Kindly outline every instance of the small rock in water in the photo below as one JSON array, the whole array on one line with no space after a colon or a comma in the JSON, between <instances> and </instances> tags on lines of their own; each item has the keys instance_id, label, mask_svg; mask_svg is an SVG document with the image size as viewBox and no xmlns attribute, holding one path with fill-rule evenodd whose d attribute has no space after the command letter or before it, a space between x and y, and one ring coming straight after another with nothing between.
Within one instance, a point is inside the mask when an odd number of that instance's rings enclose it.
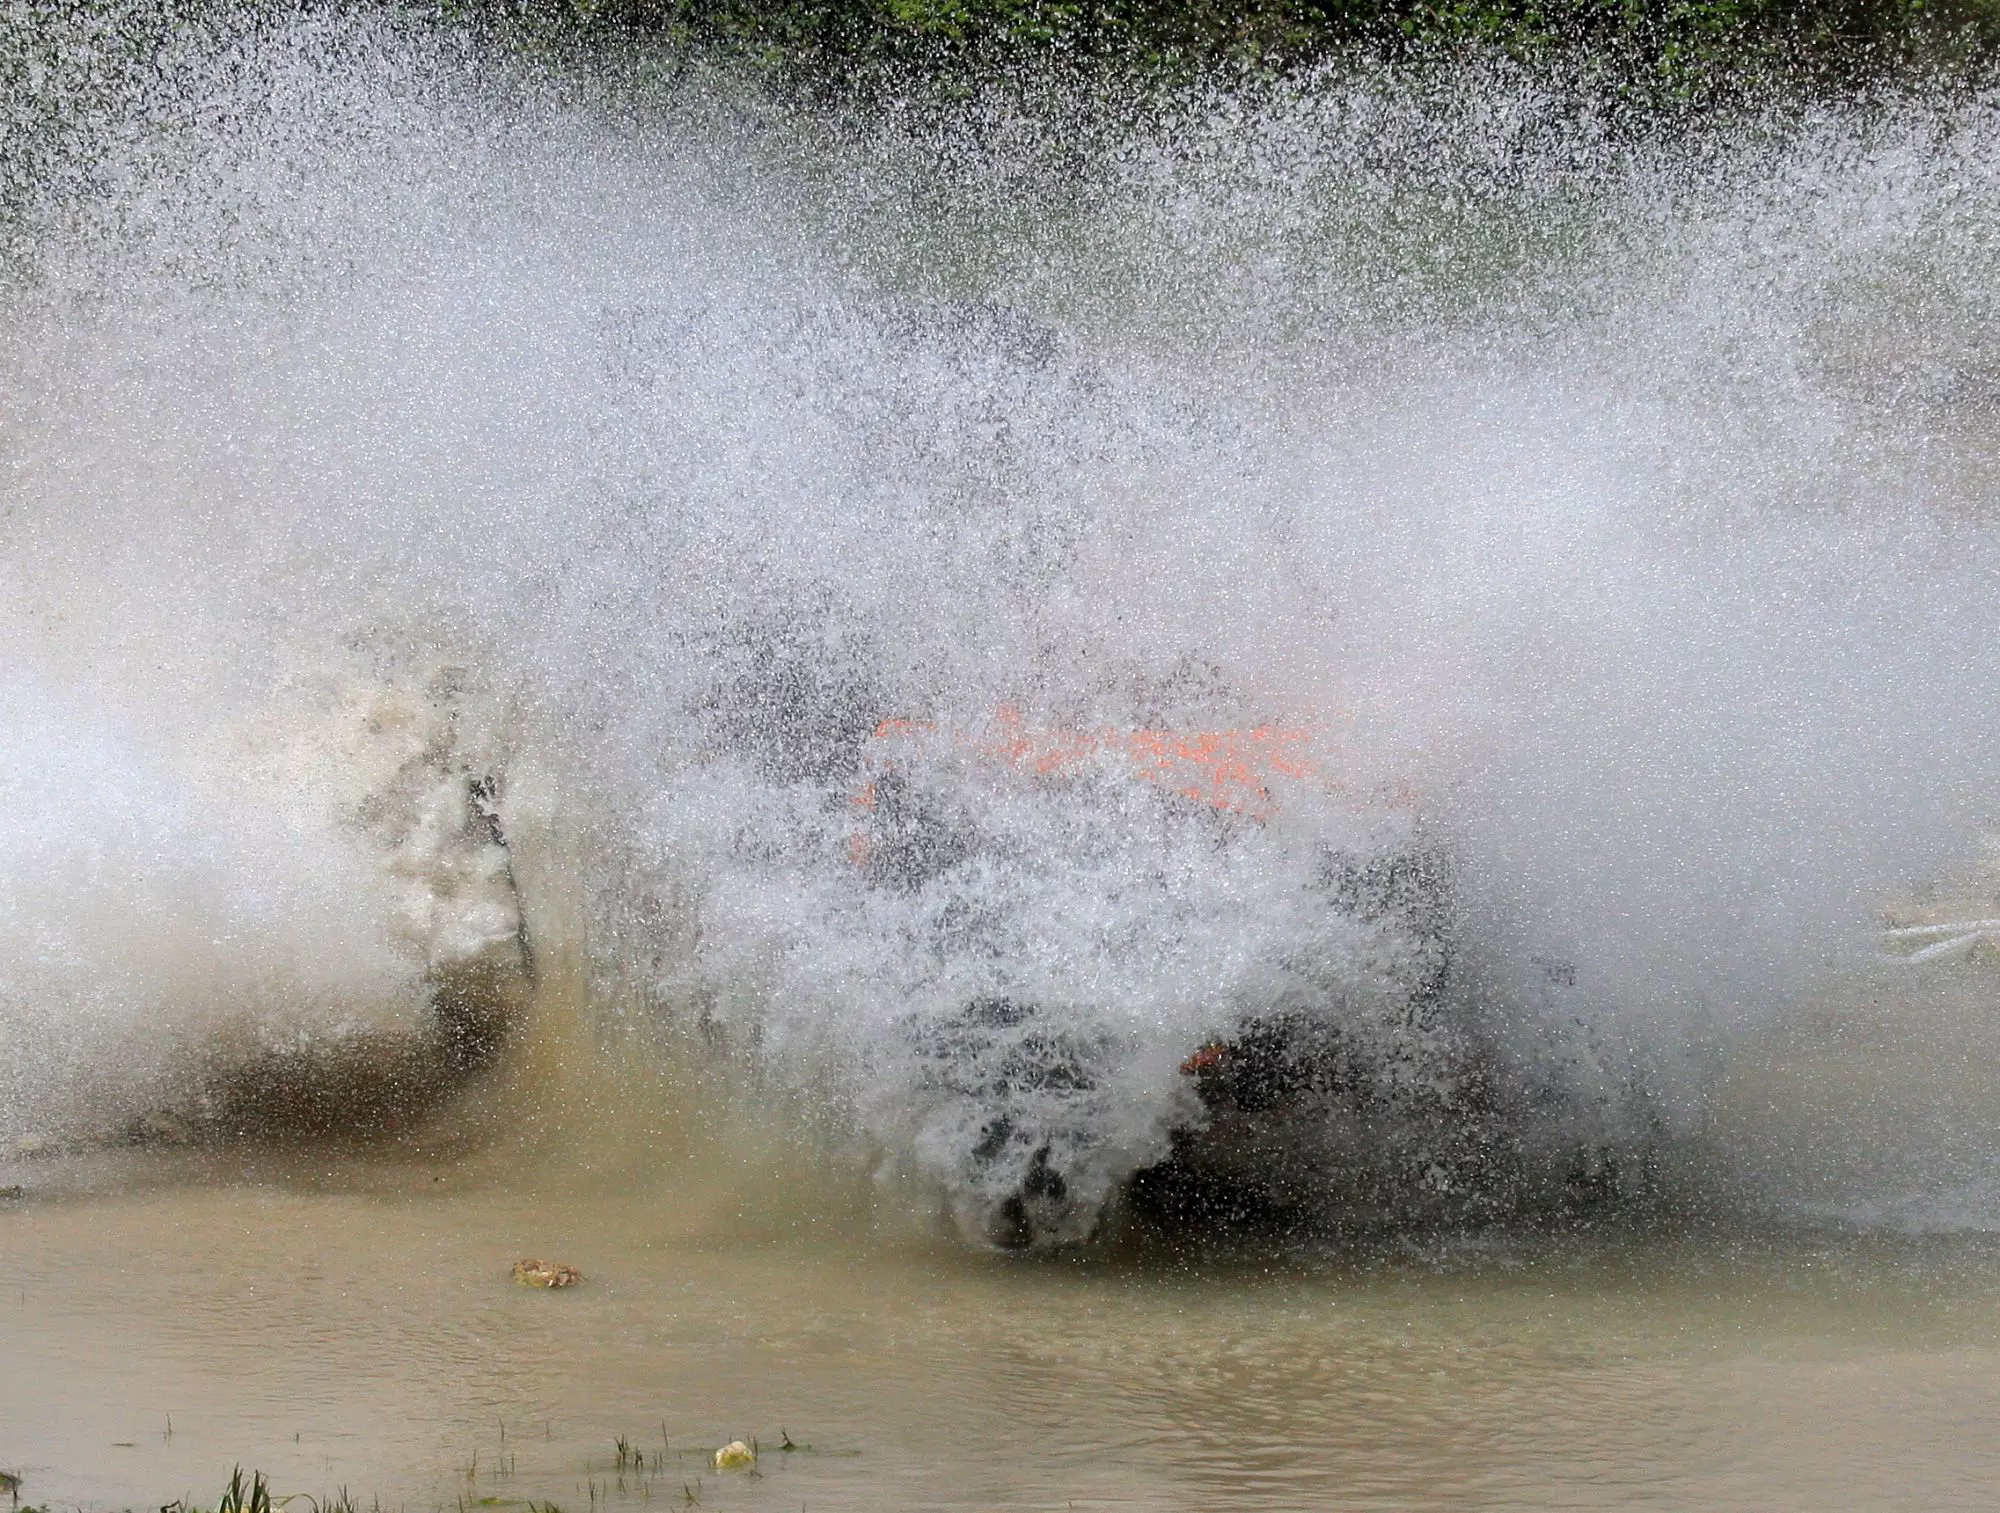
<instances>
[{"instance_id":1,"label":"small rock in water","mask_svg":"<svg viewBox=\"0 0 2000 1513\"><path fill-rule=\"evenodd\" d=\"M523 1285L550 1288L560 1288L574 1285L582 1280L581 1272L572 1266L533 1259L524 1259L517 1262L513 1269L514 1280Z\"/></svg>"},{"instance_id":2,"label":"small rock in water","mask_svg":"<svg viewBox=\"0 0 2000 1513\"><path fill-rule=\"evenodd\" d=\"M50 1145L46 1137L34 1133L22 1134L15 1143L15 1153L24 1156L35 1156L49 1153Z\"/></svg>"},{"instance_id":3,"label":"small rock in water","mask_svg":"<svg viewBox=\"0 0 2000 1513\"><path fill-rule=\"evenodd\" d=\"M734 1440L715 1451L714 1464L717 1470L739 1469L753 1465L756 1458L755 1452L750 1445L740 1440Z\"/></svg>"}]
</instances>

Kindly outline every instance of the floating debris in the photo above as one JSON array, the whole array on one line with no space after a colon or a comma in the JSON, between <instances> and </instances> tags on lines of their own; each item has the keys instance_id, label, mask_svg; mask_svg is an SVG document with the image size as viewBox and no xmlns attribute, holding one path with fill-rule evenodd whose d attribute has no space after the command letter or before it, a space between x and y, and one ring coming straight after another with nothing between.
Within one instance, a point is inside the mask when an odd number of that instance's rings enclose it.
<instances>
[{"instance_id":1,"label":"floating debris","mask_svg":"<svg viewBox=\"0 0 2000 1513\"><path fill-rule=\"evenodd\" d=\"M561 1288L575 1285L582 1280L582 1273L573 1266L534 1259L522 1259L515 1264L512 1275L515 1281L522 1285L549 1288Z\"/></svg>"},{"instance_id":2,"label":"floating debris","mask_svg":"<svg viewBox=\"0 0 2000 1513\"><path fill-rule=\"evenodd\" d=\"M754 1465L757 1456L751 1445L741 1440L734 1440L714 1452L714 1465L717 1470L739 1469Z\"/></svg>"}]
</instances>

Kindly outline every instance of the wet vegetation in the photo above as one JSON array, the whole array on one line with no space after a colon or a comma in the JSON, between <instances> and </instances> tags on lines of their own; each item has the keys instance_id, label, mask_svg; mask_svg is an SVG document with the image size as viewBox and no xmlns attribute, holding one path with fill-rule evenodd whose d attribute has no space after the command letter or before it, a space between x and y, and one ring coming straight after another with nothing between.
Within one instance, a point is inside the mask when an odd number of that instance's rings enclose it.
<instances>
[{"instance_id":1,"label":"wet vegetation","mask_svg":"<svg viewBox=\"0 0 2000 1513\"><path fill-rule=\"evenodd\" d=\"M1032 95L1055 83L1071 110L1094 98L1120 116L1149 92L1206 83L1253 88L1323 68L1441 66L1499 62L1586 94L1672 115L1791 98L1985 90L2000 72L2000 0L443 0L440 0L17 0L0 19L0 288L32 273L32 203L63 185L74 199L94 185L97 155L79 129L198 50L306 16L375 16L547 65L582 65L586 75L653 86L718 68L783 100L909 109L995 88ZM145 126L165 150L176 128L156 119Z\"/></svg>"},{"instance_id":2,"label":"wet vegetation","mask_svg":"<svg viewBox=\"0 0 2000 1513\"><path fill-rule=\"evenodd\" d=\"M690 1466L724 1472L741 1471L756 1479L765 1448L756 1437L714 1445L671 1442L662 1424L657 1449L626 1435L616 1436L612 1460L587 1464L577 1490L591 1509L633 1499L689 1507L701 1506L705 1478L688 1472ZM345 1487L325 1498L303 1493L274 1493L269 1479L262 1471L245 1472L239 1463L213 1505L181 1498L161 1505L159 1513L324 1513L384 1513L379 1497L364 1505ZM499 1454L483 1463L476 1452L463 1472L466 1488L451 1505L454 1513L473 1513L479 1509L507 1508L532 1513L566 1513L556 1501L481 1491L482 1482L508 1481L517 1474L503 1426ZM854 1450L819 1451L812 1443L797 1441L782 1427L772 1455L830 1455L840 1459L861 1453ZM22 1503L20 1477L0 1470L0 1495L13 1498L10 1513L51 1513L50 1509Z\"/></svg>"},{"instance_id":3,"label":"wet vegetation","mask_svg":"<svg viewBox=\"0 0 2000 1513\"><path fill-rule=\"evenodd\" d=\"M1264 74L1296 70L1354 53L1390 57L1487 50L1600 76L1622 88L1682 98L1711 96L1779 78L1813 86L1846 86L1901 75L1984 77L2000 49L2000 3L1990 0L1440 0L885 0L445 0L444 13L525 28L544 36L640 37L740 55L803 84L880 79L879 70L1046 67L1129 70L1170 78L1220 69Z\"/></svg>"},{"instance_id":4,"label":"wet vegetation","mask_svg":"<svg viewBox=\"0 0 2000 1513\"><path fill-rule=\"evenodd\" d=\"M1885 84L1983 87L2000 61L2000 0L512 0L20 0L0 23L0 122L30 106L47 78L66 72L64 59L45 55L50 37L117 39L109 53L93 45L92 68L137 67L189 36L317 13L386 14L546 52L614 50L677 69L721 62L763 76L785 95L893 95L915 76L1043 78L1070 73L1172 84L1219 75L1268 78L1362 58L1377 63L1497 56L1662 105L1726 101L1772 90L1849 93Z\"/></svg>"}]
</instances>

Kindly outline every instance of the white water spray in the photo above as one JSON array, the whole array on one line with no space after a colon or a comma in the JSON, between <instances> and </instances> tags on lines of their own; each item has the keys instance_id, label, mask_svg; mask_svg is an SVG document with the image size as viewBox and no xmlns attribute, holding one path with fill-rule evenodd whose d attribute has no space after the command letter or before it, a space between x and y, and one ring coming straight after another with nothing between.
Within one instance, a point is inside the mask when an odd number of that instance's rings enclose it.
<instances>
[{"instance_id":1,"label":"white water spray","mask_svg":"<svg viewBox=\"0 0 2000 1513\"><path fill-rule=\"evenodd\" d=\"M968 1003L1033 1000L1041 1047L1115 1046L1077 1114L1065 1238L1202 1119L1180 1066L1304 960L1364 1004L1369 925L1300 902L1314 845L1412 813L1450 872L1453 1054L1512 1068L1513 1098L1582 1150L1698 1131L1717 1066L1804 991L1874 950L1880 905L1970 855L2000 792L1991 346L2000 118L1986 102L1769 115L1675 137L1495 70L1351 77L1204 95L1115 128L1081 105L962 103L858 122L769 109L727 82L599 91L397 29L317 22L266 29L119 74L44 68L10 139L8 317L0 348L8 827L0 897L17 950L0 983L9 1047L0 1124L19 1131L142 1092L232 1015L256 1034L423 1009L428 959L308 691L347 677L402 691L471 752L451 781L532 768L562 800L545 825L590 878L589 933L666 1022L699 1023L945 1188L978 1229L999 1201L965 1158L1000 1126L945 1099L925 1049ZM1348 792L1398 795L1369 820L1299 809L1225 848L1101 770L1052 799L946 757L926 772L982 840L939 892L858 889L846 845L856 744L887 717L976 731L1009 704L1064 730L1305 722L1331 738ZM82 126L62 91L101 92ZM985 936L953 946L968 907Z\"/></svg>"}]
</instances>

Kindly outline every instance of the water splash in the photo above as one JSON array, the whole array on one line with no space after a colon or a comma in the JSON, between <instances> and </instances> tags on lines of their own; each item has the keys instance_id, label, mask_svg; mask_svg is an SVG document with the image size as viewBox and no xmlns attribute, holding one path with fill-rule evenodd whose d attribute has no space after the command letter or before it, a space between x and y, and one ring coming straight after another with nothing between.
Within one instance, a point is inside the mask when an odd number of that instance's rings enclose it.
<instances>
[{"instance_id":1,"label":"water splash","mask_svg":"<svg viewBox=\"0 0 2000 1513\"><path fill-rule=\"evenodd\" d=\"M1991 305L2000 210L1992 104L1897 101L1663 127L1498 66L1332 74L1127 108L1055 88L850 117L775 108L725 77L546 70L392 22L261 22L149 56L70 18L23 29L5 157L4 590L16 667L5 731L13 841L0 889L23 960L7 978L9 1128L214 1040L209 1009L333 1024L364 1003L422 1014L425 964L399 926L393 872L328 763L258 765L253 725L287 751L332 751L306 690L349 675L429 701L487 771L547 800L519 824L580 878L583 943L659 1022L689 1027L947 1190L977 1233L1022 1193L1050 1199L1047 1234L1080 1235L1116 1189L1210 1119L1182 1065L1309 962L1348 1024L1400 1030L1437 1101L1341 1128L1330 1107L1246 1156L1288 1200L1345 1212L1385 1202L1368 1169L1451 1189L1450 1142L1547 1150L1558 1189L1610 1153L1700 1133L1717 1069L1815 984L1872 949L1880 903L1971 853L1997 792ZM1344 788L1386 799L1360 819L1303 797L1227 842L1101 765L1051 790L942 753L921 774L970 841L924 887L864 888L846 851L866 737L885 718L976 731L1006 704L1062 731L1306 724L1335 731ZM1371 1000L1366 955L1426 938L1350 905L1303 904L1326 848L1353 859L1438 856L1452 984L1432 1029ZM988 1106L1020 1055L1094 1067L1049 1134Z\"/></svg>"}]
</instances>

